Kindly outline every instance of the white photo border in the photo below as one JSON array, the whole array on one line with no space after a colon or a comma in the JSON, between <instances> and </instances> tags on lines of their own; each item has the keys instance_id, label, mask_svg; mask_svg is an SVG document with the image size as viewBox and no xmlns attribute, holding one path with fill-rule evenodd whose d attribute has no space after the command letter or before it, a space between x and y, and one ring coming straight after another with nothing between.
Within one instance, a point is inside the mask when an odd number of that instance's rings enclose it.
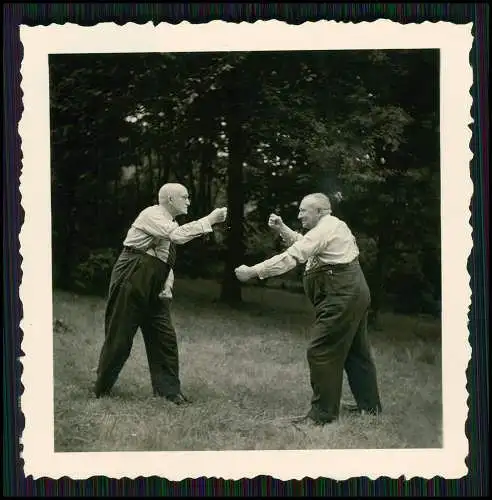
<instances>
[{"instance_id":1,"label":"white photo border","mask_svg":"<svg viewBox=\"0 0 492 500\"><path fill-rule=\"evenodd\" d=\"M464 427L468 416L466 371L471 357L468 325L471 291L467 263L473 246L470 205L473 189L469 166L474 154L470 151L473 72L469 60L473 43L472 23L461 25L445 22L406 24L381 19L373 22L347 23L332 21L319 21L293 25L276 20L234 23L217 20L201 24L185 22L170 24L102 23L89 27L72 24L41 26L19 26L24 55L21 67L23 102L24 108L18 129L22 142L22 165L20 188L25 219L20 234L22 279L19 291L24 313L19 327L23 332L22 350L25 354L20 360L23 366L21 408L25 418L25 428L21 437L25 476L80 479L101 476L113 478L160 477L175 481L188 478L213 477L236 480L266 475L282 480L323 477L338 480L360 477L375 479L382 477L410 479L414 477L456 479L466 476L469 447ZM443 447L438 449L156 452L54 453L54 439L52 293L49 78L48 54L86 53L226 51L404 49L440 49L441 199L442 247L442 345Z\"/></svg>"}]
</instances>

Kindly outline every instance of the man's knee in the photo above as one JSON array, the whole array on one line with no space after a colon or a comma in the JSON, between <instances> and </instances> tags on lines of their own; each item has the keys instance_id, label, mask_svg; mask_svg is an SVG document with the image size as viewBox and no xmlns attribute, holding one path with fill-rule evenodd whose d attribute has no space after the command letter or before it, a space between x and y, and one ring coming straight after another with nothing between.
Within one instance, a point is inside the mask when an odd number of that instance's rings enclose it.
<instances>
[{"instance_id":1,"label":"man's knee","mask_svg":"<svg viewBox=\"0 0 492 500\"><path fill-rule=\"evenodd\" d=\"M316 341L312 342L307 349L306 353L308 361L312 362L316 361L320 361L324 360L327 356L328 352L330 351L330 347L324 343L321 339L316 339Z\"/></svg>"}]
</instances>

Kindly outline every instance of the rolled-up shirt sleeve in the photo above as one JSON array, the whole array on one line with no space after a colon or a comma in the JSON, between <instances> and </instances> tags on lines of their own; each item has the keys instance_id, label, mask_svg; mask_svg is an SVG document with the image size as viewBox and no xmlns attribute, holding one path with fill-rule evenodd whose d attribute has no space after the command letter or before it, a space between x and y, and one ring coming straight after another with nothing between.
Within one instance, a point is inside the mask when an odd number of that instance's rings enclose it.
<instances>
[{"instance_id":1,"label":"rolled-up shirt sleeve","mask_svg":"<svg viewBox=\"0 0 492 500\"><path fill-rule=\"evenodd\" d=\"M324 243L323 235L318 228L314 228L299 239L284 252L253 266L258 278L263 279L283 274L293 269L299 264L305 263L310 257L314 255L320 250Z\"/></svg>"},{"instance_id":2,"label":"rolled-up shirt sleeve","mask_svg":"<svg viewBox=\"0 0 492 500\"><path fill-rule=\"evenodd\" d=\"M316 227L308 232L302 238L298 240L285 251L299 263L304 263L311 257L317 253L321 248L324 242L323 234L321 232L318 227Z\"/></svg>"},{"instance_id":3,"label":"rolled-up shirt sleeve","mask_svg":"<svg viewBox=\"0 0 492 500\"><path fill-rule=\"evenodd\" d=\"M293 269L297 265L297 261L290 255L286 252L283 252L272 257L262 262L257 264L253 267L259 279L265 279L269 277L277 276L285 273Z\"/></svg>"},{"instance_id":4,"label":"rolled-up shirt sleeve","mask_svg":"<svg viewBox=\"0 0 492 500\"><path fill-rule=\"evenodd\" d=\"M177 244L183 244L199 236L212 232L213 230L209 221L207 217L182 225L172 231L169 236L172 241Z\"/></svg>"},{"instance_id":5,"label":"rolled-up shirt sleeve","mask_svg":"<svg viewBox=\"0 0 492 500\"><path fill-rule=\"evenodd\" d=\"M284 225L280 231L280 235L285 244L290 246L291 245L295 242L303 238L302 234L299 233Z\"/></svg>"},{"instance_id":6,"label":"rolled-up shirt sleeve","mask_svg":"<svg viewBox=\"0 0 492 500\"><path fill-rule=\"evenodd\" d=\"M168 220L164 215L153 213L147 213L138 218L132 226L154 237L170 239L174 244L183 244L201 235L212 232L212 227L207 217L181 225L173 221Z\"/></svg>"}]
</instances>

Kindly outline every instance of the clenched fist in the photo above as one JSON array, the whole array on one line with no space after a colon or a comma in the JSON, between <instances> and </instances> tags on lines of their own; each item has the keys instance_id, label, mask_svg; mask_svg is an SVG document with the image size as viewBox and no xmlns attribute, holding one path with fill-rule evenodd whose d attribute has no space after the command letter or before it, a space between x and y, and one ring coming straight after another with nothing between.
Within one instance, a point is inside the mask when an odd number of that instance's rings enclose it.
<instances>
[{"instance_id":1,"label":"clenched fist","mask_svg":"<svg viewBox=\"0 0 492 500\"><path fill-rule=\"evenodd\" d=\"M241 265L235 269L235 273L238 280L244 282L249 280L253 278L256 274L254 270L250 267L245 265Z\"/></svg>"},{"instance_id":2,"label":"clenched fist","mask_svg":"<svg viewBox=\"0 0 492 500\"><path fill-rule=\"evenodd\" d=\"M271 228L277 230L275 231L280 231L283 225L283 221L281 217L277 215L272 213L269 217L268 222L268 226Z\"/></svg>"},{"instance_id":3,"label":"clenched fist","mask_svg":"<svg viewBox=\"0 0 492 500\"><path fill-rule=\"evenodd\" d=\"M227 216L227 207L223 207L221 208L217 208L215 209L207 216L209 220L211 225L224 222L226 220Z\"/></svg>"}]
</instances>

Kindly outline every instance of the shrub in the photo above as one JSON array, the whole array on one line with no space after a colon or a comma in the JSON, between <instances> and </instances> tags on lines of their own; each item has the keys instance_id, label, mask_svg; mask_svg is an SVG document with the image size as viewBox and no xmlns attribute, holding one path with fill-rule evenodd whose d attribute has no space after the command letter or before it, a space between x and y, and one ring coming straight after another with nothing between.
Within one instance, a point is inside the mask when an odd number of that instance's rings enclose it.
<instances>
[{"instance_id":1,"label":"shrub","mask_svg":"<svg viewBox=\"0 0 492 500\"><path fill-rule=\"evenodd\" d=\"M376 260L377 256L377 243L375 239L364 235L357 235L356 239L360 254L359 259L361 266L366 274L371 274L374 270Z\"/></svg>"},{"instance_id":2,"label":"shrub","mask_svg":"<svg viewBox=\"0 0 492 500\"><path fill-rule=\"evenodd\" d=\"M387 276L387 289L394 297L394 301L393 308L395 312L406 314L419 313L424 313L435 314L438 310L438 304L433 297L434 293L432 286L422 269L421 263L422 259L418 252L401 252L399 260L394 260Z\"/></svg>"},{"instance_id":3,"label":"shrub","mask_svg":"<svg viewBox=\"0 0 492 500\"><path fill-rule=\"evenodd\" d=\"M74 271L74 287L79 291L85 293L105 294L108 288L111 275L112 268L118 256L117 251L111 248L104 248L91 251L86 259L80 262L76 267Z\"/></svg>"}]
</instances>

